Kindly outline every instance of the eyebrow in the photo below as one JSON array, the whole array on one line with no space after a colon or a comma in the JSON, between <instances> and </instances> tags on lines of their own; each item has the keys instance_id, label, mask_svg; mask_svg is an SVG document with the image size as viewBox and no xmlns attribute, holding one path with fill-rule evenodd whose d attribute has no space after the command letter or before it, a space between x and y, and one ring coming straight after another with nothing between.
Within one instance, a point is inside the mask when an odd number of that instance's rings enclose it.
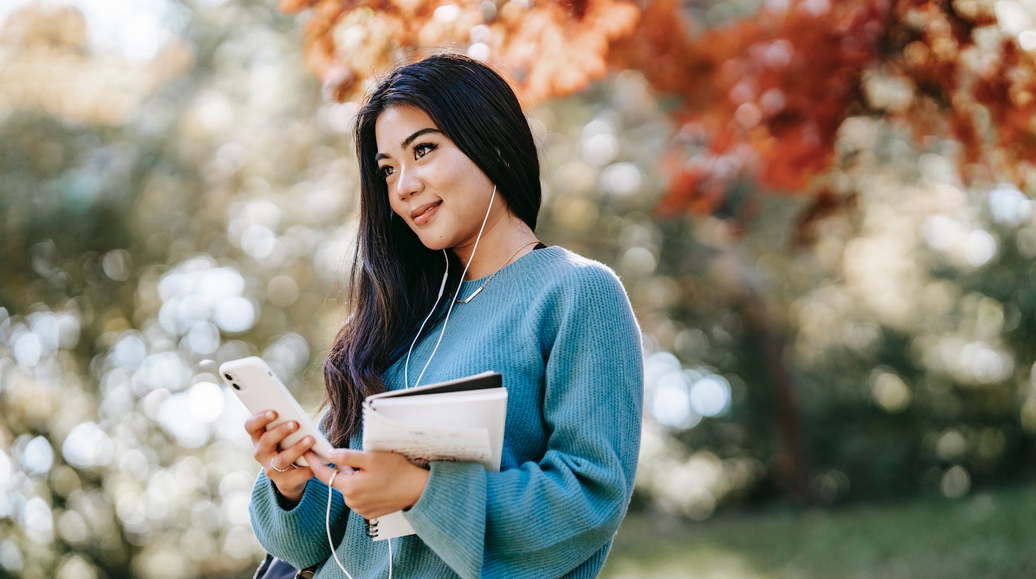
<instances>
[{"instance_id":1,"label":"eyebrow","mask_svg":"<svg viewBox=\"0 0 1036 579\"><path fill-rule=\"evenodd\" d=\"M405 149L417 138L428 133L437 133L441 134L440 130L433 128L424 128L415 132L409 136L400 143L400 148ZM375 157L375 162L376 162L384 158L390 158L390 156L384 153L378 153Z\"/></svg>"}]
</instances>

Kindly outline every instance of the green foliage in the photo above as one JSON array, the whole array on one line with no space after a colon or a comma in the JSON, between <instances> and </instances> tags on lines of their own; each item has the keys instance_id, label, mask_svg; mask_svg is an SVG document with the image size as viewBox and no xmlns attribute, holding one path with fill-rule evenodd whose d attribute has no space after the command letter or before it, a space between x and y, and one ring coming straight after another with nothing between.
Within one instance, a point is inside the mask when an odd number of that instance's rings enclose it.
<instances>
[{"instance_id":1,"label":"green foliage","mask_svg":"<svg viewBox=\"0 0 1036 579\"><path fill-rule=\"evenodd\" d=\"M964 188L946 168L952 143L915 144L890 122L852 118L839 130L835 167L816 184L856 195L856 204L808 223L810 243L797 245L804 202L764 195L752 182L740 183L716 217L674 218L654 211L666 185L659 169L675 131L642 76L625 71L573 98L548 103L529 112L543 160L545 199L538 236L610 265L621 275L644 332L648 415L633 510L701 520L720 512L796 498L818 504L931 494L965 498L959 503L933 500L909 511L763 518L758 533L740 541L746 527L722 521L714 536L679 535L693 547L687 566L716 558L756 577L775 566L828 577L841 561L867 569L932 571L949 567L900 561L889 554L899 541L916 537L910 554L956 538L947 522L982 511L980 551L961 551L962 568L977 568L983 550L1027 523L1014 495L967 498L975 489L1008 481L1031 481L1036 423L1033 340L1036 315L1036 224L1028 195L1004 184ZM311 410L320 403L323 355L346 312L340 298L356 220L356 165L349 133L354 104L322 104L318 85L302 68L297 22L276 16L265 3L175 4L169 17L194 57L193 69L145 95L123 123L73 121L32 106L2 111L0 129L0 572L25 577L145 577L248 576L259 552L246 516L249 489L258 469L241 425L244 411L213 374L218 363L244 355L263 355ZM871 540L863 556L852 558L852 525ZM1028 560L1005 552L997 564L1007 577ZM753 549L765 537L776 537L773 552ZM792 562L801 529L811 538ZM110 77L99 78L98 90L111 90ZM87 53L85 63L108 57Z\"/></svg>"},{"instance_id":2,"label":"green foliage","mask_svg":"<svg viewBox=\"0 0 1036 579\"><path fill-rule=\"evenodd\" d=\"M937 579L962 579L979 576L1018 579L1029 577L1036 559L1024 538L1031 529L1036 495L1031 487L984 492L960 501L931 498L906 503L894 502L803 512L762 511L721 516L707 525L679 525L670 520L637 516L628 518L619 532L601 578L630 577L680 579L686 577L721 577L725 579L824 579L833 577Z\"/></svg>"}]
</instances>

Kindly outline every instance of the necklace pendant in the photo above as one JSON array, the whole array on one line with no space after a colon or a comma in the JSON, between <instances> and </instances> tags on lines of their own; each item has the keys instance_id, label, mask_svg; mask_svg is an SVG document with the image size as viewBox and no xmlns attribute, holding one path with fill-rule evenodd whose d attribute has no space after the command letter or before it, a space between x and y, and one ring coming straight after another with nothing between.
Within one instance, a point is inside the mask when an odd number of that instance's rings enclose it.
<instances>
[{"instance_id":1,"label":"necklace pendant","mask_svg":"<svg viewBox=\"0 0 1036 579\"><path fill-rule=\"evenodd\" d=\"M478 288L469 296L465 299L457 299L456 301L460 303L465 303L465 304L469 302L482 291L484 285Z\"/></svg>"}]
</instances>

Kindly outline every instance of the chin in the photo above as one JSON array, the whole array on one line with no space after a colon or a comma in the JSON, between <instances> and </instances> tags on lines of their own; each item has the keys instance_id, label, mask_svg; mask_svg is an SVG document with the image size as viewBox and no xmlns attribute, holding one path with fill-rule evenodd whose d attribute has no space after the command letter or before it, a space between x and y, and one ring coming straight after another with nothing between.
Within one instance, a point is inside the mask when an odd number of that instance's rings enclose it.
<instances>
[{"instance_id":1,"label":"chin","mask_svg":"<svg viewBox=\"0 0 1036 579\"><path fill-rule=\"evenodd\" d=\"M419 235L418 236L422 244L427 248L431 250L438 251L450 248L453 246L448 239L442 237L430 235Z\"/></svg>"}]
</instances>

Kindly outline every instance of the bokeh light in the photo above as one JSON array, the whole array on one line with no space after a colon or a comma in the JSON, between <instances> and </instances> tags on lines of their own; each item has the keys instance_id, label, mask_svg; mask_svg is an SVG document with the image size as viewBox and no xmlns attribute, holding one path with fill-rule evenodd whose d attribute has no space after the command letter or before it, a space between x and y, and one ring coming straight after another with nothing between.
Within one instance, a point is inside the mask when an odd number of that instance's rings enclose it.
<instances>
[{"instance_id":1,"label":"bokeh light","mask_svg":"<svg viewBox=\"0 0 1036 579\"><path fill-rule=\"evenodd\" d=\"M865 51L876 25L868 12L840 30L839 46L810 43L821 26L804 26L797 37L767 37L781 22L842 17L856 5L805 1L771 26L752 26L756 14L789 9L788 2L704 2L679 8L698 24L685 52L632 67L615 64L670 42L618 44L619 31L645 22L666 35L654 4L590 3L608 10L566 26L562 9L531 31L533 2L438 3L408 24L370 8L345 14L316 38L313 16L285 17L270 3L241 0L36 3L18 0L0 5L0 209L3 283L0 299L0 574L29 577L249 577L262 551L250 529L247 500L258 469L242 424L249 413L216 374L220 362L260 355L310 410L319 407L323 357L343 319L358 216L357 169L351 128L360 105L346 98L397 57L405 30L427 45L459 38L455 49L513 72L541 158L544 201L537 232L541 239L610 265L621 278L642 329L645 371L644 427L631 517L644 514L663 531L676 519L695 523L768 505L813 504L811 524L823 526L828 507L856 501L923 496L961 504L1008 483L1031 480L1036 418L1036 365L1032 348L1036 277L1035 172L1027 155L1035 13L1029 4L956 2L952 27L938 3L914 7L909 19L890 13L907 45L890 36L878 57ZM544 55L527 38L556 37L561 46ZM832 52L859 50L863 63L824 60ZM800 66L818 62L833 66L821 74ZM897 574L894 561L877 570Z\"/></svg>"}]
</instances>

